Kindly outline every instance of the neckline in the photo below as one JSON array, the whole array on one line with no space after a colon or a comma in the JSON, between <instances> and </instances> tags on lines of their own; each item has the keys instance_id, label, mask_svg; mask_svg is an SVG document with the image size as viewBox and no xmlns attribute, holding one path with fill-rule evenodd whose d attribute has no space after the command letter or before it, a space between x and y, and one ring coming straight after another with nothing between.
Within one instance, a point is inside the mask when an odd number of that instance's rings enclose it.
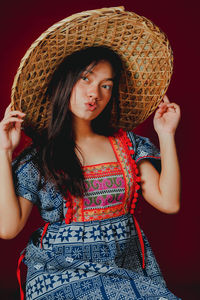
<instances>
[{"instance_id":1,"label":"neckline","mask_svg":"<svg viewBox=\"0 0 200 300\"><path fill-rule=\"evenodd\" d=\"M86 165L82 166L82 169L87 168L85 169L92 167L90 168L97 166L107 165L112 164L112 165L116 164L116 165L120 164L119 159L114 148L114 146L112 142L112 139L115 137L111 136L108 136L109 141L113 151L116 158L116 161L106 162L96 163L98 164Z\"/></svg>"},{"instance_id":2,"label":"neckline","mask_svg":"<svg viewBox=\"0 0 200 300\"><path fill-rule=\"evenodd\" d=\"M115 161L117 162L104 162L96 164L90 165L88 165L82 166L82 169L93 168L93 167L97 167L100 166L98 167L102 166L107 165L105 166L110 165L117 165L118 166L120 164L119 161Z\"/></svg>"}]
</instances>

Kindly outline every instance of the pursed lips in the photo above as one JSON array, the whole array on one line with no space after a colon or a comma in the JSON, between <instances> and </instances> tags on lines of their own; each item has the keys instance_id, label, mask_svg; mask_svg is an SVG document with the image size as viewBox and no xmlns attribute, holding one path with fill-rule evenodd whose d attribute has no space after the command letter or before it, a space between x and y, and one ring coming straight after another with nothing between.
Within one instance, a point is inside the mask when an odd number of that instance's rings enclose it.
<instances>
[{"instance_id":1,"label":"pursed lips","mask_svg":"<svg viewBox=\"0 0 200 300\"><path fill-rule=\"evenodd\" d=\"M97 106L96 102L92 103L94 102L92 102L85 103L86 106L88 110L93 111L97 108Z\"/></svg>"}]
</instances>

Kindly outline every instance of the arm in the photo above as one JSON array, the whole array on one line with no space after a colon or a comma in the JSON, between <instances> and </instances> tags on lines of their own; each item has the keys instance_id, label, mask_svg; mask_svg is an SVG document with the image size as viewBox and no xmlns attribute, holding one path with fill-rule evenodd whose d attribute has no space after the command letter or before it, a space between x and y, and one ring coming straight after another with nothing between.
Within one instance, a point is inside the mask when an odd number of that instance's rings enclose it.
<instances>
[{"instance_id":1,"label":"arm","mask_svg":"<svg viewBox=\"0 0 200 300\"><path fill-rule=\"evenodd\" d=\"M32 206L31 202L21 197L16 196L13 182L12 173L11 163L12 159L12 154L14 150L18 144L20 140L21 125L23 114L17 111L11 113L10 107L8 107L5 113L4 119L0 122L0 166L1 164L0 173L0 237L2 238L9 239L13 238L21 231L25 224L31 211Z\"/></svg>"},{"instance_id":2,"label":"arm","mask_svg":"<svg viewBox=\"0 0 200 300\"><path fill-rule=\"evenodd\" d=\"M157 209L163 212L168 213L176 213L180 208L180 172L176 149L174 136L178 123L180 119L180 111L179 106L173 103L169 103L168 99L165 95L164 101L156 112L154 119L154 127L158 135L159 140L160 144L161 158L161 175L156 171L149 161L145 160L142 161L139 166L139 169L141 177L141 186L144 199Z\"/></svg>"}]
</instances>

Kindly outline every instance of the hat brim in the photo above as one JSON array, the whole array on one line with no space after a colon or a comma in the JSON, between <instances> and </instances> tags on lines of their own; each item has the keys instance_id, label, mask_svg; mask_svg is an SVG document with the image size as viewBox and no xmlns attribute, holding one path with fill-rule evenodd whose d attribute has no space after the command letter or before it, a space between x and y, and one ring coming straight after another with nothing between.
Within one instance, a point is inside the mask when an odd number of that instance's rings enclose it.
<instances>
[{"instance_id":1,"label":"hat brim","mask_svg":"<svg viewBox=\"0 0 200 300\"><path fill-rule=\"evenodd\" d=\"M31 46L22 59L13 83L11 95L12 108L26 112L26 116L24 126L39 131L46 127L49 115L49 103L44 97L49 82L54 71L64 58L74 52L90 46L106 46L118 53L122 60L124 68L119 88L119 95L120 117L118 125L116 122L116 111L112 112L113 125L127 130L131 130L146 119L156 108L162 99L169 85L173 69L173 57L172 50L166 35L155 25L149 20L132 12L124 11L124 7L114 7L87 11L75 14L53 25L40 36Z\"/></svg>"}]
</instances>

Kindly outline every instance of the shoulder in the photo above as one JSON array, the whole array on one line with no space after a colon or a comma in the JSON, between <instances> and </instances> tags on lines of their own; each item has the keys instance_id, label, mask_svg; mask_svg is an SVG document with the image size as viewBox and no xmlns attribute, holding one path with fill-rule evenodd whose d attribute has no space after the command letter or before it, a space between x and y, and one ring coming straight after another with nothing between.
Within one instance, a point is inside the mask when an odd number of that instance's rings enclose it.
<instances>
[{"instance_id":1,"label":"shoulder","mask_svg":"<svg viewBox=\"0 0 200 300\"><path fill-rule=\"evenodd\" d=\"M157 152L159 152L155 145L153 144L149 138L135 134L133 131L127 131L126 133L128 138L129 138L133 146L135 151L144 151L148 153L148 152L152 152L154 149Z\"/></svg>"},{"instance_id":2,"label":"shoulder","mask_svg":"<svg viewBox=\"0 0 200 300\"><path fill-rule=\"evenodd\" d=\"M20 154L20 155L16 157L12 163L13 180L15 188L16 195L24 198L31 201L32 203L36 203L38 199L38 192L40 184L40 174L36 165L35 160L36 162L37 153L36 149L31 146L27 148Z\"/></svg>"},{"instance_id":3,"label":"shoulder","mask_svg":"<svg viewBox=\"0 0 200 300\"><path fill-rule=\"evenodd\" d=\"M117 137L123 137L125 139L129 139L127 140L130 145L130 141L131 142L131 146L133 147L135 151L140 147L147 147L147 148L153 145L149 138L135 134L133 131L126 131L122 129L119 129L115 135Z\"/></svg>"},{"instance_id":4,"label":"shoulder","mask_svg":"<svg viewBox=\"0 0 200 300\"><path fill-rule=\"evenodd\" d=\"M24 150L14 159L12 163L12 167L13 177L15 185L21 184L26 185L30 185L34 182L34 185L38 185L40 180L40 173L38 168L37 157L37 149L32 146L30 146Z\"/></svg>"},{"instance_id":5,"label":"shoulder","mask_svg":"<svg viewBox=\"0 0 200 300\"><path fill-rule=\"evenodd\" d=\"M160 152L158 148L153 144L149 138L135 134L133 131L126 131L121 129L118 131L118 135L124 137L124 141L127 141L130 150L134 150L134 159L138 164L141 160L145 159L149 159L154 166L158 169L161 167L157 167L155 161L160 159Z\"/></svg>"},{"instance_id":6,"label":"shoulder","mask_svg":"<svg viewBox=\"0 0 200 300\"><path fill-rule=\"evenodd\" d=\"M37 156L37 152L36 148L31 145L23 150L12 162L12 167L15 172L19 172L23 169L29 167L29 168L33 167L34 168L36 164L35 161Z\"/></svg>"}]
</instances>

